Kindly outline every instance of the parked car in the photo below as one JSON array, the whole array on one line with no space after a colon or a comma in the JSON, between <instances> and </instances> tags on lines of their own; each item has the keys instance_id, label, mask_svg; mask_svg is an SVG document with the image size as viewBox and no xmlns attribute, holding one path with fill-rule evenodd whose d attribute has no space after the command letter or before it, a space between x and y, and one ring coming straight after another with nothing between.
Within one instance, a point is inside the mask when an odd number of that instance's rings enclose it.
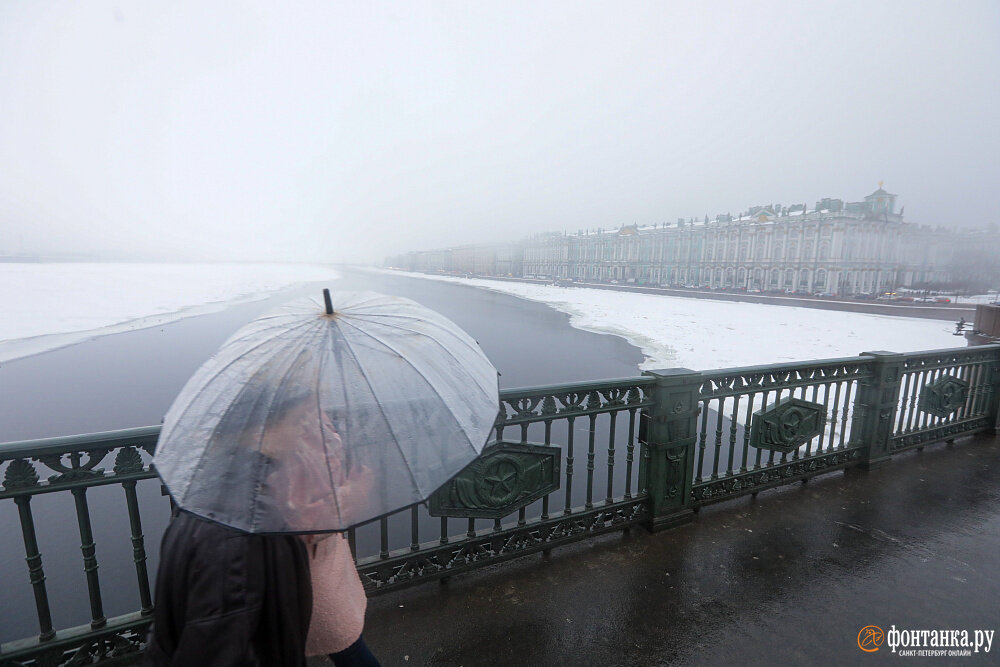
<instances>
[{"instance_id":1,"label":"parked car","mask_svg":"<svg viewBox=\"0 0 1000 667\"><path fill-rule=\"evenodd\" d=\"M934 298L934 302L937 303L951 303L951 299L948 297L939 296Z\"/></svg>"}]
</instances>

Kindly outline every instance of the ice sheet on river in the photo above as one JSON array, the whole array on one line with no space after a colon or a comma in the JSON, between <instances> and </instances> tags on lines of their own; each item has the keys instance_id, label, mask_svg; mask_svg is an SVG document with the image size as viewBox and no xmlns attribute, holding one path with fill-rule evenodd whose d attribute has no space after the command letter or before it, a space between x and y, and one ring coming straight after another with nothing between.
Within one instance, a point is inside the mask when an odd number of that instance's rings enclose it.
<instances>
[{"instance_id":1,"label":"ice sheet on river","mask_svg":"<svg viewBox=\"0 0 1000 667\"><path fill-rule=\"evenodd\" d=\"M340 275L331 268L316 265L212 263L190 264L92 263L0 263L0 302L3 312L0 322L0 362L31 355L75 343L99 335L159 325L186 317L219 310L235 301L262 298L273 291L300 283L336 280Z\"/></svg>"},{"instance_id":2,"label":"ice sheet on river","mask_svg":"<svg viewBox=\"0 0 1000 667\"><path fill-rule=\"evenodd\" d=\"M642 350L646 360L640 366L644 369L680 367L702 370L858 355L863 351L884 350L904 352L964 346L964 338L953 337L954 325L946 321L740 302L721 301L576 287L565 287L406 273L413 276L461 283L544 303L569 314L571 325L580 329L624 337Z\"/></svg>"}]
</instances>

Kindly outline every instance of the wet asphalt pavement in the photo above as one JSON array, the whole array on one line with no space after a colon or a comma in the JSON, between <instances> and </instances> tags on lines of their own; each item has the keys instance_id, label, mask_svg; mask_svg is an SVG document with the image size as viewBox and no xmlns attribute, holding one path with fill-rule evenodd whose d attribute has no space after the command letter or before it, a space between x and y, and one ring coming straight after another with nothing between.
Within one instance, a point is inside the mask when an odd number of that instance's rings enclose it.
<instances>
[{"instance_id":1,"label":"wet asphalt pavement","mask_svg":"<svg viewBox=\"0 0 1000 667\"><path fill-rule=\"evenodd\" d=\"M1000 664L1000 646L968 657L919 658L894 656L885 642L876 653L861 652L858 633L865 626L905 629L1000 630L1000 438L976 437L902 454L873 472L850 470L704 508L690 524L655 535L639 529L557 549L548 557L536 555L453 578L446 584L431 583L370 599L365 638L384 665L676 665L876 664L902 660L904 664Z\"/></svg>"}]
</instances>

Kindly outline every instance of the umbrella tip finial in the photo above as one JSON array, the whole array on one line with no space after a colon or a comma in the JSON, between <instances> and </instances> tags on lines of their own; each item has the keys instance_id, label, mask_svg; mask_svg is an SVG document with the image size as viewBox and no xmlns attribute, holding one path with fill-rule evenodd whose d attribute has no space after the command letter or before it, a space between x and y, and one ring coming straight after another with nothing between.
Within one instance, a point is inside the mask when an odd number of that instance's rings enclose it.
<instances>
[{"instance_id":1,"label":"umbrella tip finial","mask_svg":"<svg viewBox=\"0 0 1000 667\"><path fill-rule=\"evenodd\" d=\"M323 288L323 293L325 304L326 314L330 315L334 314L334 311L332 303L329 289Z\"/></svg>"}]
</instances>

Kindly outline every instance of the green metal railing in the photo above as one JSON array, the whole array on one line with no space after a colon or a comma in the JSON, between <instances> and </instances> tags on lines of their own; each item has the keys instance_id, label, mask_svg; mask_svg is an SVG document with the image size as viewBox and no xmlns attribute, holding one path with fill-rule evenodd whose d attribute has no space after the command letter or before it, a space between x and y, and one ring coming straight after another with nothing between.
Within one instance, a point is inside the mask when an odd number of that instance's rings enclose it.
<instances>
[{"instance_id":1,"label":"green metal railing","mask_svg":"<svg viewBox=\"0 0 1000 667\"><path fill-rule=\"evenodd\" d=\"M648 372L637 378L502 391L494 441L481 457L424 503L416 504L352 529L349 535L365 588L371 595L454 574L639 524L655 531L684 522L701 506L852 466L868 468L884 462L897 452L996 428L1000 401L1000 344L908 354L873 352L854 357L701 372L678 369ZM0 665L110 664L133 659L142 648L153 608L136 483L156 476L150 465L159 427L0 445L1 498L16 505L39 634L0 646ZM51 605L60 603L48 587L32 509L32 499L61 491L73 496L91 623L67 629L54 628ZM137 611L107 619L104 608L87 490L119 485L125 498L120 523L128 516Z\"/></svg>"}]
</instances>

